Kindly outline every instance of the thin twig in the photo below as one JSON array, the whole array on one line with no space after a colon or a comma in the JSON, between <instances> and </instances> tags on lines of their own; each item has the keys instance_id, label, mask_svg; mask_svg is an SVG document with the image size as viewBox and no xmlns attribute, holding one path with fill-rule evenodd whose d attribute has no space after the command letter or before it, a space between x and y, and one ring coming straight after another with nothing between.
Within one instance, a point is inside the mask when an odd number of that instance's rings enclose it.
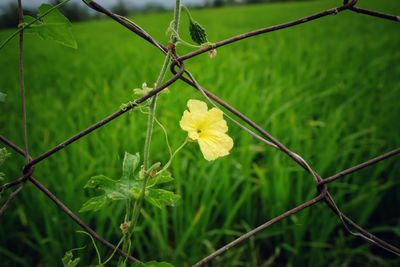
<instances>
[{"instance_id":1,"label":"thin twig","mask_svg":"<svg viewBox=\"0 0 400 267\"><path fill-rule=\"evenodd\" d=\"M25 176L21 176L23 177L19 177L19 178L14 180L10 182L8 182L4 184L0 187L0 194L4 192L6 190L15 186L19 185L24 182L25 178Z\"/></svg>"}]
</instances>

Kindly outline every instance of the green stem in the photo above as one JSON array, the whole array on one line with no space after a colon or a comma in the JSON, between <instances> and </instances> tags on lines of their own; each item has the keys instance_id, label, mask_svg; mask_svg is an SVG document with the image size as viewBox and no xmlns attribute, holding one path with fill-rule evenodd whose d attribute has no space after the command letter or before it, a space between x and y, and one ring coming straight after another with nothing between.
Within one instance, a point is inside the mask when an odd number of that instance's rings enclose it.
<instances>
[{"instance_id":1,"label":"green stem","mask_svg":"<svg viewBox=\"0 0 400 267\"><path fill-rule=\"evenodd\" d=\"M178 33L179 31L179 26L181 14L181 7L180 0L176 0L176 3L174 11L174 17L173 26L173 30ZM171 36L171 41L174 45L177 41L177 39L175 35L173 33Z\"/></svg>"},{"instance_id":2,"label":"green stem","mask_svg":"<svg viewBox=\"0 0 400 267\"><path fill-rule=\"evenodd\" d=\"M50 13L54 10L60 7L70 1L71 0L64 0L47 11L41 15L36 18L32 21L26 24L25 24L21 27L15 32L6 39L0 46L0 50L10 41L11 41L13 37L14 37L18 34L25 29L29 27L36 22Z\"/></svg>"},{"instance_id":3,"label":"green stem","mask_svg":"<svg viewBox=\"0 0 400 267\"><path fill-rule=\"evenodd\" d=\"M157 99L157 95L155 95L155 96L151 98L151 102L149 108L146 137L145 141L144 150L144 167L146 171L149 168L150 162L149 158L150 154L150 147L152 136L154 125L156 107ZM161 84L164 79L167 70L170 62L171 57L171 53L169 52L168 52L164 60L164 62L155 86L156 87L160 84Z\"/></svg>"},{"instance_id":4,"label":"green stem","mask_svg":"<svg viewBox=\"0 0 400 267\"><path fill-rule=\"evenodd\" d=\"M147 125L146 137L145 141L144 152L144 168L147 173L150 163L149 156L150 158L150 147L154 125L156 107L157 99L157 94L151 98L151 102L150 104ZM147 186L149 175L150 174L146 173L140 195L138 200L135 204L134 209L131 220L132 224L132 233L140 214L140 211L143 204L144 194L145 196L145 190ZM169 65L171 56L169 51L164 60L164 62L155 86L156 87L161 84L165 76L167 68Z\"/></svg>"},{"instance_id":5,"label":"green stem","mask_svg":"<svg viewBox=\"0 0 400 267\"><path fill-rule=\"evenodd\" d=\"M174 152L171 156L167 163L164 166L159 172L156 173L159 174L166 170L170 165L171 164L173 159L178 152L187 144L189 140L187 139L185 139L185 140Z\"/></svg>"},{"instance_id":6,"label":"green stem","mask_svg":"<svg viewBox=\"0 0 400 267\"><path fill-rule=\"evenodd\" d=\"M150 162L149 161L150 147L151 141L154 125L154 116L156 108L157 96L156 94L151 100L149 112L148 117L147 129L145 142L144 153L144 166L146 171L149 166ZM176 0L176 3L174 11L173 29L173 33L171 35L171 41L173 45L179 40L174 32L178 32L179 28L179 24L181 9L180 0ZM169 50L164 60L164 62L157 80L155 85L156 87L161 84L165 77L172 55Z\"/></svg>"},{"instance_id":7,"label":"green stem","mask_svg":"<svg viewBox=\"0 0 400 267\"><path fill-rule=\"evenodd\" d=\"M182 5L182 7L187 14L190 20L194 20L193 19L189 10L185 5Z\"/></svg>"},{"instance_id":8,"label":"green stem","mask_svg":"<svg viewBox=\"0 0 400 267\"><path fill-rule=\"evenodd\" d=\"M132 225L129 230L124 236L123 249L129 256L131 252L131 238L138 220L143 203L146 189L150 175L150 173L147 173L150 163L150 147L154 124L157 98L156 94L151 100L148 117L146 135L145 143L144 148L144 163L143 163L145 171L146 171L144 180L140 195L135 204L133 209L132 216L130 221ZM171 51L168 51L163 64L159 75L155 85L156 87L162 83L164 79L171 60L172 55ZM181 9L180 0L176 0L176 3L174 11L174 17L173 26L174 32L178 32L180 16ZM171 33L171 43L174 44L178 41L174 33ZM126 260L128 258L123 258L121 257L119 261L125 263L121 266L125 266Z\"/></svg>"},{"instance_id":9,"label":"green stem","mask_svg":"<svg viewBox=\"0 0 400 267\"><path fill-rule=\"evenodd\" d=\"M104 265L105 266L114 256L119 247L124 240L124 237L122 237L120 241L119 241L117 245L110 256L109 257L109 258L104 261L105 262L100 263L100 266Z\"/></svg>"},{"instance_id":10,"label":"green stem","mask_svg":"<svg viewBox=\"0 0 400 267\"><path fill-rule=\"evenodd\" d=\"M96 252L98 259L98 263L101 264L102 260L101 261L101 256L95 241L92 235L84 231L79 230L76 232L81 233L87 235L91 240Z\"/></svg>"}]
</instances>

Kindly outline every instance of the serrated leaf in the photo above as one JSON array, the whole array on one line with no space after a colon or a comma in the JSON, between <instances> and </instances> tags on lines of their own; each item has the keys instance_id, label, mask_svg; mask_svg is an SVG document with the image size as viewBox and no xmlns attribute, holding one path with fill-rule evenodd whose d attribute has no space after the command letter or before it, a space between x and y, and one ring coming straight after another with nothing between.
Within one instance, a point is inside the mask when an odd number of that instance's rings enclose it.
<instances>
[{"instance_id":1,"label":"serrated leaf","mask_svg":"<svg viewBox=\"0 0 400 267\"><path fill-rule=\"evenodd\" d=\"M91 198L85 202L79 212L92 211L96 211L115 201L128 200L132 198L137 198L140 194L140 190L143 185L143 181L135 179L135 172L139 164L140 158L139 153L134 155L127 153L125 153L122 170L122 176L120 180L114 180L104 175L92 176L84 187L102 191L102 194Z\"/></svg>"},{"instance_id":2,"label":"serrated leaf","mask_svg":"<svg viewBox=\"0 0 400 267\"><path fill-rule=\"evenodd\" d=\"M74 259L73 260L73 256L72 251L67 251L62 259L63 266L66 267L76 267L80 261L80 258L78 257Z\"/></svg>"},{"instance_id":3,"label":"serrated leaf","mask_svg":"<svg viewBox=\"0 0 400 267\"><path fill-rule=\"evenodd\" d=\"M131 154L127 152L125 152L123 163L122 174L121 180L124 181L128 181L132 179L133 180L135 176L135 172L138 166L140 161L140 157L139 153L137 153L134 155Z\"/></svg>"},{"instance_id":4,"label":"serrated leaf","mask_svg":"<svg viewBox=\"0 0 400 267\"><path fill-rule=\"evenodd\" d=\"M115 201L137 199L140 197L143 186L144 180L137 179L136 170L139 164L140 158L138 153L134 155L127 153L125 153L122 170L122 176L120 180L114 180L102 175L91 177L85 186L85 188L90 188L102 191L102 194L91 198L85 202L79 212L90 211L96 211ZM174 180L168 171L164 171L154 177L150 178L145 190L144 198L146 201L159 208L168 205L173 207L180 198L180 196L170 191L162 189L157 189L153 188L155 185L167 183Z\"/></svg>"},{"instance_id":5,"label":"serrated leaf","mask_svg":"<svg viewBox=\"0 0 400 267\"><path fill-rule=\"evenodd\" d=\"M159 208L161 208L164 206L175 206L176 202L180 199L180 195L175 194L174 192L162 189L157 189L149 188L146 193L145 196L145 200L149 202L151 204Z\"/></svg>"},{"instance_id":6,"label":"serrated leaf","mask_svg":"<svg viewBox=\"0 0 400 267\"><path fill-rule=\"evenodd\" d=\"M131 181L113 180L103 175L91 177L85 186L85 188L91 188L103 191L103 195L96 196L91 198L85 202L79 212L92 211L96 211L102 208L108 204L110 204L114 201L126 200L131 198L134 196L132 192L135 189L140 190L141 184L143 182L135 181L137 180Z\"/></svg>"},{"instance_id":7,"label":"serrated leaf","mask_svg":"<svg viewBox=\"0 0 400 267\"><path fill-rule=\"evenodd\" d=\"M31 33L36 34L40 37L45 40L53 40L65 46L76 49L77 45L76 41L72 33L72 24L59 10L55 9L29 27L24 30L27 33ZM54 6L47 4L42 4L39 9L38 17L49 11ZM29 23L36 19L30 16L25 16L24 19L25 23Z\"/></svg>"},{"instance_id":8,"label":"serrated leaf","mask_svg":"<svg viewBox=\"0 0 400 267\"><path fill-rule=\"evenodd\" d=\"M165 262L149 261L151 262L141 263L135 263L130 266L132 267L175 267L172 264Z\"/></svg>"},{"instance_id":9,"label":"serrated leaf","mask_svg":"<svg viewBox=\"0 0 400 267\"><path fill-rule=\"evenodd\" d=\"M7 94L5 94L1 92L0 93L0 102L5 102Z\"/></svg>"}]
</instances>

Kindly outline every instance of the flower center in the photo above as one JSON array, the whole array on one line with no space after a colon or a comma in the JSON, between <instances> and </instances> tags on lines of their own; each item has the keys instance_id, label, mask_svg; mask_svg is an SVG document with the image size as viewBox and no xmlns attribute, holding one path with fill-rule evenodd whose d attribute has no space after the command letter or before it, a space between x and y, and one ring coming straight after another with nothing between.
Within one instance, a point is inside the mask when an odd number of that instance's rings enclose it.
<instances>
[{"instance_id":1,"label":"flower center","mask_svg":"<svg viewBox=\"0 0 400 267\"><path fill-rule=\"evenodd\" d=\"M195 132L197 133L199 138L202 136L202 131L203 130L199 129Z\"/></svg>"}]
</instances>

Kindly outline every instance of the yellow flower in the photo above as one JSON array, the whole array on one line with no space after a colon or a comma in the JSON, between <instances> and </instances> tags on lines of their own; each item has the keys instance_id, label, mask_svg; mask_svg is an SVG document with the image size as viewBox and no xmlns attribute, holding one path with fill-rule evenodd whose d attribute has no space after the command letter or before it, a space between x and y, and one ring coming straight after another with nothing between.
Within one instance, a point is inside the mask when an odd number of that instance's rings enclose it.
<instances>
[{"instance_id":1,"label":"yellow flower","mask_svg":"<svg viewBox=\"0 0 400 267\"><path fill-rule=\"evenodd\" d=\"M190 99L187 104L189 111L185 110L180 123L180 127L184 130L188 132L188 137L194 141L198 141L201 151L205 159L209 161L228 155L233 146L233 140L225 133L229 130L226 122L223 118L223 112L216 108L208 109L206 102Z\"/></svg>"}]
</instances>

